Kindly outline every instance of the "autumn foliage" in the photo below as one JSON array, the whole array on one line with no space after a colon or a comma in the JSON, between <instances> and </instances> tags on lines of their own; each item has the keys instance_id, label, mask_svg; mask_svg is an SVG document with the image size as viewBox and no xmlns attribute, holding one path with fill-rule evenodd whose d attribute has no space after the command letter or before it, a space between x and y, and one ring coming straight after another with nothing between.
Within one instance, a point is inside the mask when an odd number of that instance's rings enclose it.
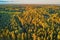
<instances>
[{"instance_id":1,"label":"autumn foliage","mask_svg":"<svg viewBox=\"0 0 60 40\"><path fill-rule=\"evenodd\" d=\"M60 6L54 6L48 5L50 6L46 5L41 6L43 5L39 6L34 6L36 7L32 6L27 6L23 7L17 6L19 7L12 7L14 6L10 7L8 6L7 8L6 6L4 10L3 8L5 7L1 8L3 7L0 7L1 10L0 11L0 20L1 18L0 22L1 20L0 24L1 28L0 26L0 40L60 40ZM1 17L1 15L2 15L2 16ZM7 21L4 21L5 20Z\"/></svg>"}]
</instances>

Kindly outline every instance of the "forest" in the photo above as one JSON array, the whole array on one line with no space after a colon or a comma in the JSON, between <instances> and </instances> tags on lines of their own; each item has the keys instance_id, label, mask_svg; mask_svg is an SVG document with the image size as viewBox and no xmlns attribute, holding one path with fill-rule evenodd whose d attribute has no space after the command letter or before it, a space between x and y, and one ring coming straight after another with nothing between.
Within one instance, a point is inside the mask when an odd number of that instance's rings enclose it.
<instances>
[{"instance_id":1,"label":"forest","mask_svg":"<svg viewBox=\"0 0 60 40\"><path fill-rule=\"evenodd\" d=\"M45 5L37 6L33 6L29 5L31 6L25 5L27 6L22 6L18 5L20 6L14 6L16 5L10 6L9 5L7 6L3 7L5 6L0 6L0 40L60 40L60 6L52 5Z\"/></svg>"}]
</instances>

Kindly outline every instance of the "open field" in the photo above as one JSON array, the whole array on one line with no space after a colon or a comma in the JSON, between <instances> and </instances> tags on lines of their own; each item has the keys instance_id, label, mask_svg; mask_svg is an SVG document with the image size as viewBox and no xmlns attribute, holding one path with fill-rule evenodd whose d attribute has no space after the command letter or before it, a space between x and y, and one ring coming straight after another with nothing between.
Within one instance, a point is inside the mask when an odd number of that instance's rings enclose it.
<instances>
[{"instance_id":1,"label":"open field","mask_svg":"<svg viewBox=\"0 0 60 40\"><path fill-rule=\"evenodd\" d=\"M0 40L60 40L60 6L56 5L0 5Z\"/></svg>"}]
</instances>

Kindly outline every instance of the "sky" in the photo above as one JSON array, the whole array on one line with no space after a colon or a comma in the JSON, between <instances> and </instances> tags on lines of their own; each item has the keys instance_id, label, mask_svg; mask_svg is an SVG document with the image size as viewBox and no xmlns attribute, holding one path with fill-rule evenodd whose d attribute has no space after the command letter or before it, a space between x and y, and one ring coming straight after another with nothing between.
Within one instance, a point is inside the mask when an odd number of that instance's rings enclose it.
<instances>
[{"instance_id":1,"label":"sky","mask_svg":"<svg viewBox=\"0 0 60 40\"><path fill-rule=\"evenodd\" d=\"M60 4L60 0L0 0L0 4Z\"/></svg>"}]
</instances>

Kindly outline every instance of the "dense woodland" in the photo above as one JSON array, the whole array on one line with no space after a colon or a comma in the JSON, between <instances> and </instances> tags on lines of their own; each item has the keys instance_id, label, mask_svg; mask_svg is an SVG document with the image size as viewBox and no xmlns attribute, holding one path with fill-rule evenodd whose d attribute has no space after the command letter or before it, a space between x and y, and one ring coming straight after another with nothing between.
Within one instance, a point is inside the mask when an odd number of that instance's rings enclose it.
<instances>
[{"instance_id":1,"label":"dense woodland","mask_svg":"<svg viewBox=\"0 0 60 40\"><path fill-rule=\"evenodd\" d=\"M39 6L34 6L36 7L29 5L31 6L20 7L22 6L13 6L9 7L11 6L6 6L4 7L0 6L0 40L60 40L60 6L54 6L48 5L44 6L46 5L41 6L43 5Z\"/></svg>"}]
</instances>

